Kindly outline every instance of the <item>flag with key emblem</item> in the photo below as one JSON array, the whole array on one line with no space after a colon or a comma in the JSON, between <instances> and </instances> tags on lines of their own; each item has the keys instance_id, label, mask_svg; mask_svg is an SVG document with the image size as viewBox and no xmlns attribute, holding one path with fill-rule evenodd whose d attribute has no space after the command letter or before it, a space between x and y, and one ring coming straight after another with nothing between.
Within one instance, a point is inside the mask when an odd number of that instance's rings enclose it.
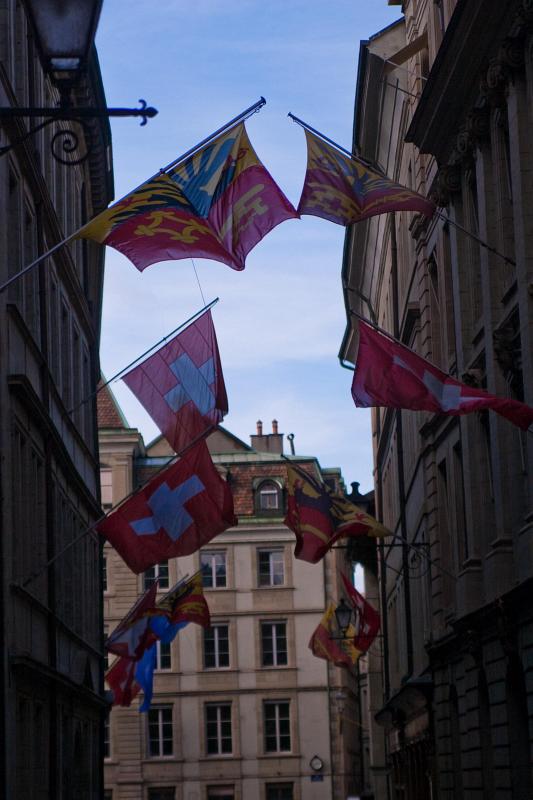
<instances>
[{"instance_id":1,"label":"flag with key emblem","mask_svg":"<svg viewBox=\"0 0 533 800\"><path fill-rule=\"evenodd\" d=\"M355 625L354 646L362 653L367 652L379 632L380 626L380 615L355 588L348 580L345 575L341 573L341 575L345 589L355 613L356 620Z\"/></svg>"},{"instance_id":2,"label":"flag with key emblem","mask_svg":"<svg viewBox=\"0 0 533 800\"><path fill-rule=\"evenodd\" d=\"M219 474L211 459L207 446L204 441L200 441L176 462L155 476L138 492L130 497L98 525L97 530L110 542L133 572L139 573L168 558L190 555L227 528L237 524L233 508L233 499L229 485Z\"/></svg>"},{"instance_id":3,"label":"flag with key emblem","mask_svg":"<svg viewBox=\"0 0 533 800\"><path fill-rule=\"evenodd\" d=\"M156 423L175 452L179 453L204 434L221 422L228 409L228 404L218 348L211 312L207 311L149 358L124 376L124 381Z\"/></svg>"}]
</instances>

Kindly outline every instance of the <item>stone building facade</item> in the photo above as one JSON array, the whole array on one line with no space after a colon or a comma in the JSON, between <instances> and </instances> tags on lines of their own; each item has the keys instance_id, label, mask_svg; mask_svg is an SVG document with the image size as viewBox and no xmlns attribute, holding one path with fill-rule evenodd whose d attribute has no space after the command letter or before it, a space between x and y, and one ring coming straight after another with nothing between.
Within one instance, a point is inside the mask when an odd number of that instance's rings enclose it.
<instances>
[{"instance_id":1,"label":"stone building facade","mask_svg":"<svg viewBox=\"0 0 533 800\"><path fill-rule=\"evenodd\" d=\"M402 3L388 1L403 8L404 18L361 44L354 128L354 147L366 158L377 162L391 178L435 199L440 211L429 221L409 211L379 216L347 230L343 274L348 323L340 354L347 362L357 362L357 325L352 310L369 318L445 371L498 395L533 403L533 238L532 189L533 5L527 0L408 0ZM366 553L368 579L380 593L383 622L383 661L370 685L371 769L375 798L495 798L503 800L532 798L531 749L533 681L533 437L490 411L459 417L377 408L372 412L377 509L385 524L405 539L380 548L373 563Z\"/></svg>"},{"instance_id":2,"label":"stone building facade","mask_svg":"<svg viewBox=\"0 0 533 800\"><path fill-rule=\"evenodd\" d=\"M138 576L133 575L111 547L105 547L106 581L104 600L106 627L112 631L145 587L158 575L162 594L181 577L203 570L204 589L213 625L206 631L193 623L180 632L172 644L159 650L151 712L139 714L137 699L130 708L113 708L108 718L105 770L106 800L342 800L359 792L361 783L359 716L355 676L313 656L307 645L330 599L339 599L339 570L350 571L345 550L337 549L316 566L293 558L294 534L283 525L287 458L340 489L344 488L339 469L322 470L315 458L283 455L283 438L274 422L273 433L252 435L250 447L221 427L206 439L215 464L231 485L239 525L224 532L192 556L170 560ZM114 504L174 456L162 437L146 447L137 431L128 427L109 391L101 392L99 426L104 504Z\"/></svg>"},{"instance_id":3,"label":"stone building facade","mask_svg":"<svg viewBox=\"0 0 533 800\"><path fill-rule=\"evenodd\" d=\"M102 626L99 545L94 536L84 536L48 569L41 568L100 516L96 401L89 399L99 376L98 355L104 254L100 246L78 242L64 248L0 294L0 559L1 581L0 622L0 796L14 800L40 798L97 800L102 792L101 737L105 706L101 673ZM0 201L3 223L0 232L0 284L71 233L86 219L106 207L112 195L109 127L106 120L92 124L94 146L91 156L80 166L66 166L53 159L49 143L58 129L56 125L42 130L0 157ZM59 94L41 68L36 41L22 1L2 0L0 7L0 106L56 106ZM106 106L96 54L92 56L86 74L76 90L76 102L85 105ZM1 125L2 147L23 136L27 120L13 119ZM35 571L40 575L26 583Z\"/></svg>"}]
</instances>

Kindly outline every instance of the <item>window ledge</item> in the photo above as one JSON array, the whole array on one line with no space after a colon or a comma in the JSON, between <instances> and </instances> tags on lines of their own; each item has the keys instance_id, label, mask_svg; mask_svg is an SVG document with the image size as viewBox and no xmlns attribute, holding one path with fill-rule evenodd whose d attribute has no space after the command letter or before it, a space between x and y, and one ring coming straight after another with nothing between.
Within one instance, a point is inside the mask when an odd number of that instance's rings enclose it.
<instances>
[{"instance_id":1,"label":"window ledge","mask_svg":"<svg viewBox=\"0 0 533 800\"><path fill-rule=\"evenodd\" d=\"M275 591L282 590L294 590L296 586L292 585L285 584L281 585L277 585L257 586L252 588L252 592L266 591L277 590Z\"/></svg>"},{"instance_id":2,"label":"window ledge","mask_svg":"<svg viewBox=\"0 0 533 800\"><path fill-rule=\"evenodd\" d=\"M288 758L299 759L301 756L301 754L290 751L281 751L264 754L259 754L255 757L259 760L265 759L266 760L273 759ZM283 776L279 776L280 778Z\"/></svg>"},{"instance_id":3,"label":"window ledge","mask_svg":"<svg viewBox=\"0 0 533 800\"><path fill-rule=\"evenodd\" d=\"M212 762L217 760L226 761L230 759L237 761L242 761L244 757L229 753L227 754L216 754L204 756L199 756L197 761L204 762Z\"/></svg>"}]
</instances>

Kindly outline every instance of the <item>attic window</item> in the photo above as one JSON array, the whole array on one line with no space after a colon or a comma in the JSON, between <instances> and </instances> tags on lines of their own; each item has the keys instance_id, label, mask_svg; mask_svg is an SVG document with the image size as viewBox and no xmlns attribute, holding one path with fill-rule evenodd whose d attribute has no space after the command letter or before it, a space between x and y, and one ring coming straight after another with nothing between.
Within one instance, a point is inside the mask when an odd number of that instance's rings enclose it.
<instances>
[{"instance_id":1,"label":"attic window","mask_svg":"<svg viewBox=\"0 0 533 800\"><path fill-rule=\"evenodd\" d=\"M265 480L255 486L255 499L256 513L264 515L277 515L281 513L283 504L282 495L282 486L275 480Z\"/></svg>"}]
</instances>

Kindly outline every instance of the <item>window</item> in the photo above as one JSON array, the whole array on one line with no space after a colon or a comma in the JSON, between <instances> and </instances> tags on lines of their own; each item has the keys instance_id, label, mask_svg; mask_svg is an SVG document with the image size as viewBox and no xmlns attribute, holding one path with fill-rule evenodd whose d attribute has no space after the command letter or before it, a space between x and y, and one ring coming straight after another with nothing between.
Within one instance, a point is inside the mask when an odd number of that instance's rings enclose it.
<instances>
[{"instance_id":1,"label":"window","mask_svg":"<svg viewBox=\"0 0 533 800\"><path fill-rule=\"evenodd\" d=\"M283 784L266 784L266 800L293 800L293 787L292 783L287 783Z\"/></svg>"},{"instance_id":2,"label":"window","mask_svg":"<svg viewBox=\"0 0 533 800\"><path fill-rule=\"evenodd\" d=\"M288 701L278 702L264 702L265 747L266 753L279 752L287 752L291 750L290 726L290 713L289 709L290 705Z\"/></svg>"},{"instance_id":3,"label":"window","mask_svg":"<svg viewBox=\"0 0 533 800\"><path fill-rule=\"evenodd\" d=\"M148 789L148 800L175 800L175 787L156 787Z\"/></svg>"},{"instance_id":4,"label":"window","mask_svg":"<svg viewBox=\"0 0 533 800\"><path fill-rule=\"evenodd\" d=\"M232 750L231 717L231 703L224 704L207 704L205 708L206 712L206 742L208 755L225 754L230 754Z\"/></svg>"},{"instance_id":5,"label":"window","mask_svg":"<svg viewBox=\"0 0 533 800\"><path fill-rule=\"evenodd\" d=\"M113 503L113 491L112 470L107 468L102 468L100 472L101 499L102 507L105 511L111 510Z\"/></svg>"},{"instance_id":6,"label":"window","mask_svg":"<svg viewBox=\"0 0 533 800\"><path fill-rule=\"evenodd\" d=\"M233 786L212 786L207 788L207 800L234 800L235 796Z\"/></svg>"},{"instance_id":7,"label":"window","mask_svg":"<svg viewBox=\"0 0 533 800\"><path fill-rule=\"evenodd\" d=\"M281 515L283 503L282 501L282 490L280 484L274 480L267 480L259 483L255 482L255 510L258 515Z\"/></svg>"},{"instance_id":8,"label":"window","mask_svg":"<svg viewBox=\"0 0 533 800\"><path fill-rule=\"evenodd\" d=\"M112 790L107 789L105 790L104 791L104 800L113 800L113 794Z\"/></svg>"},{"instance_id":9,"label":"window","mask_svg":"<svg viewBox=\"0 0 533 800\"><path fill-rule=\"evenodd\" d=\"M172 706L162 706L151 709L148 713L148 728L149 750L149 756L153 757L168 756L173 754L173 735Z\"/></svg>"},{"instance_id":10,"label":"window","mask_svg":"<svg viewBox=\"0 0 533 800\"><path fill-rule=\"evenodd\" d=\"M159 564L157 564L145 571L143 577L143 582L144 590L148 589L159 578L159 589L169 588L169 580L168 561L163 561Z\"/></svg>"},{"instance_id":11,"label":"window","mask_svg":"<svg viewBox=\"0 0 533 800\"><path fill-rule=\"evenodd\" d=\"M229 667L229 628L228 624L216 624L204 630L204 668L209 669L214 668Z\"/></svg>"},{"instance_id":12,"label":"window","mask_svg":"<svg viewBox=\"0 0 533 800\"><path fill-rule=\"evenodd\" d=\"M263 622L261 624L262 666L280 666L287 665L287 653L286 622Z\"/></svg>"},{"instance_id":13,"label":"window","mask_svg":"<svg viewBox=\"0 0 533 800\"><path fill-rule=\"evenodd\" d=\"M162 642L159 639L156 643L156 664L155 668L158 670L171 670L171 644Z\"/></svg>"},{"instance_id":14,"label":"window","mask_svg":"<svg viewBox=\"0 0 533 800\"><path fill-rule=\"evenodd\" d=\"M202 576L203 586L207 588L221 588L226 587L227 583L226 578L226 553L222 551L207 551L200 554L200 561Z\"/></svg>"},{"instance_id":15,"label":"window","mask_svg":"<svg viewBox=\"0 0 533 800\"><path fill-rule=\"evenodd\" d=\"M259 586L276 586L284 584L284 554L283 550L258 550L258 570Z\"/></svg>"}]
</instances>

